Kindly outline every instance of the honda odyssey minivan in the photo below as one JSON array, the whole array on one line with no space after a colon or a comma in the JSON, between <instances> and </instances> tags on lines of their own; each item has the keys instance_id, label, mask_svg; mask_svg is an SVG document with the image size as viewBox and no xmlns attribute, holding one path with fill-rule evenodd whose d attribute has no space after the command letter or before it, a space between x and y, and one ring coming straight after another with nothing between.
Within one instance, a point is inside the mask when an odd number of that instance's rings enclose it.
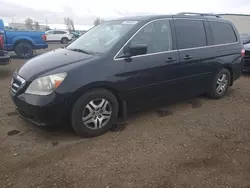
<instances>
[{"instance_id":1,"label":"honda odyssey minivan","mask_svg":"<svg viewBox=\"0 0 250 188\"><path fill-rule=\"evenodd\" d=\"M126 114L127 104L140 101L147 103L154 98L163 98L171 100L178 96L193 96L205 93L215 99L222 98L234 81L240 77L244 61L244 49L238 33L234 25L230 22L214 16L177 14L179 15L172 15L133 17L103 22L90 30L70 44L63 48L57 49L31 59L13 74L13 79L11 85L11 95L19 113L22 117L40 125L56 124L66 119L70 121L73 128L78 135L86 137L98 136L108 131L117 120L118 116Z\"/></svg>"}]
</instances>

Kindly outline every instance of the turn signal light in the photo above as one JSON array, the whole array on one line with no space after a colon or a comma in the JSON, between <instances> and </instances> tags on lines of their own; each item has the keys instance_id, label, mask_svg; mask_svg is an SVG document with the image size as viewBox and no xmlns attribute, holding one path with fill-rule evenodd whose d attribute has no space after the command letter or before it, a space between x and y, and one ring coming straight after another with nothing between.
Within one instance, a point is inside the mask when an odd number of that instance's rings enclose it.
<instances>
[{"instance_id":1,"label":"turn signal light","mask_svg":"<svg viewBox=\"0 0 250 188\"><path fill-rule=\"evenodd\" d=\"M245 57L245 49L242 49L241 52L242 57Z\"/></svg>"}]
</instances>

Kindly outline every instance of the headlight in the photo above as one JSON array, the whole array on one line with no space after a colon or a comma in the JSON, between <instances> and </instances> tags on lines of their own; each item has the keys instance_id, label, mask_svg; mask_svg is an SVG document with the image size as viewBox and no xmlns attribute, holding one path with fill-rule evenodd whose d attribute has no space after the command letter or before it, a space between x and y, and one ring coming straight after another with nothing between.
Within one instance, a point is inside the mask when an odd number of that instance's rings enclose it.
<instances>
[{"instance_id":1,"label":"headlight","mask_svg":"<svg viewBox=\"0 0 250 188\"><path fill-rule=\"evenodd\" d=\"M67 73L60 73L58 74L50 75L42 77L36 79L30 84L25 93L37 95L48 95L52 93L56 88L58 88L66 77L67 75Z\"/></svg>"}]
</instances>

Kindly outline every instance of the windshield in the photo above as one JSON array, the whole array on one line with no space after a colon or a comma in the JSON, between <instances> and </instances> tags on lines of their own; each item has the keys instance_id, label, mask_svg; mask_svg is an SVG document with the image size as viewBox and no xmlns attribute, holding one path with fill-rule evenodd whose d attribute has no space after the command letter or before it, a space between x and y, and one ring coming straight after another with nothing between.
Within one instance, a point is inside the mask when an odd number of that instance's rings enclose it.
<instances>
[{"instance_id":1,"label":"windshield","mask_svg":"<svg viewBox=\"0 0 250 188\"><path fill-rule=\"evenodd\" d=\"M104 22L93 28L84 34L82 36L66 47L66 49L71 50L82 51L87 52L91 54L102 54L107 52L125 35L128 31L132 29L137 22L135 21L114 21L110 22Z\"/></svg>"}]
</instances>

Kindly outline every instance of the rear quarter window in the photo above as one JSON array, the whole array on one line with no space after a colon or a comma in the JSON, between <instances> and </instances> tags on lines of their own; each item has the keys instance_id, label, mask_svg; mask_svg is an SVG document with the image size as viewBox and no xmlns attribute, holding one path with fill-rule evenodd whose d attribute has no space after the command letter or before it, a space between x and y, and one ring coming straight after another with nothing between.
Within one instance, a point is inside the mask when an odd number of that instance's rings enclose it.
<instances>
[{"instance_id":1,"label":"rear quarter window","mask_svg":"<svg viewBox=\"0 0 250 188\"><path fill-rule=\"evenodd\" d=\"M231 24L222 22L211 21L209 22L213 38L213 43L214 45L223 44L232 43L237 42L237 38L234 30Z\"/></svg>"},{"instance_id":2,"label":"rear quarter window","mask_svg":"<svg viewBox=\"0 0 250 188\"><path fill-rule=\"evenodd\" d=\"M66 32L64 31L54 31L54 34L66 34Z\"/></svg>"}]
</instances>

